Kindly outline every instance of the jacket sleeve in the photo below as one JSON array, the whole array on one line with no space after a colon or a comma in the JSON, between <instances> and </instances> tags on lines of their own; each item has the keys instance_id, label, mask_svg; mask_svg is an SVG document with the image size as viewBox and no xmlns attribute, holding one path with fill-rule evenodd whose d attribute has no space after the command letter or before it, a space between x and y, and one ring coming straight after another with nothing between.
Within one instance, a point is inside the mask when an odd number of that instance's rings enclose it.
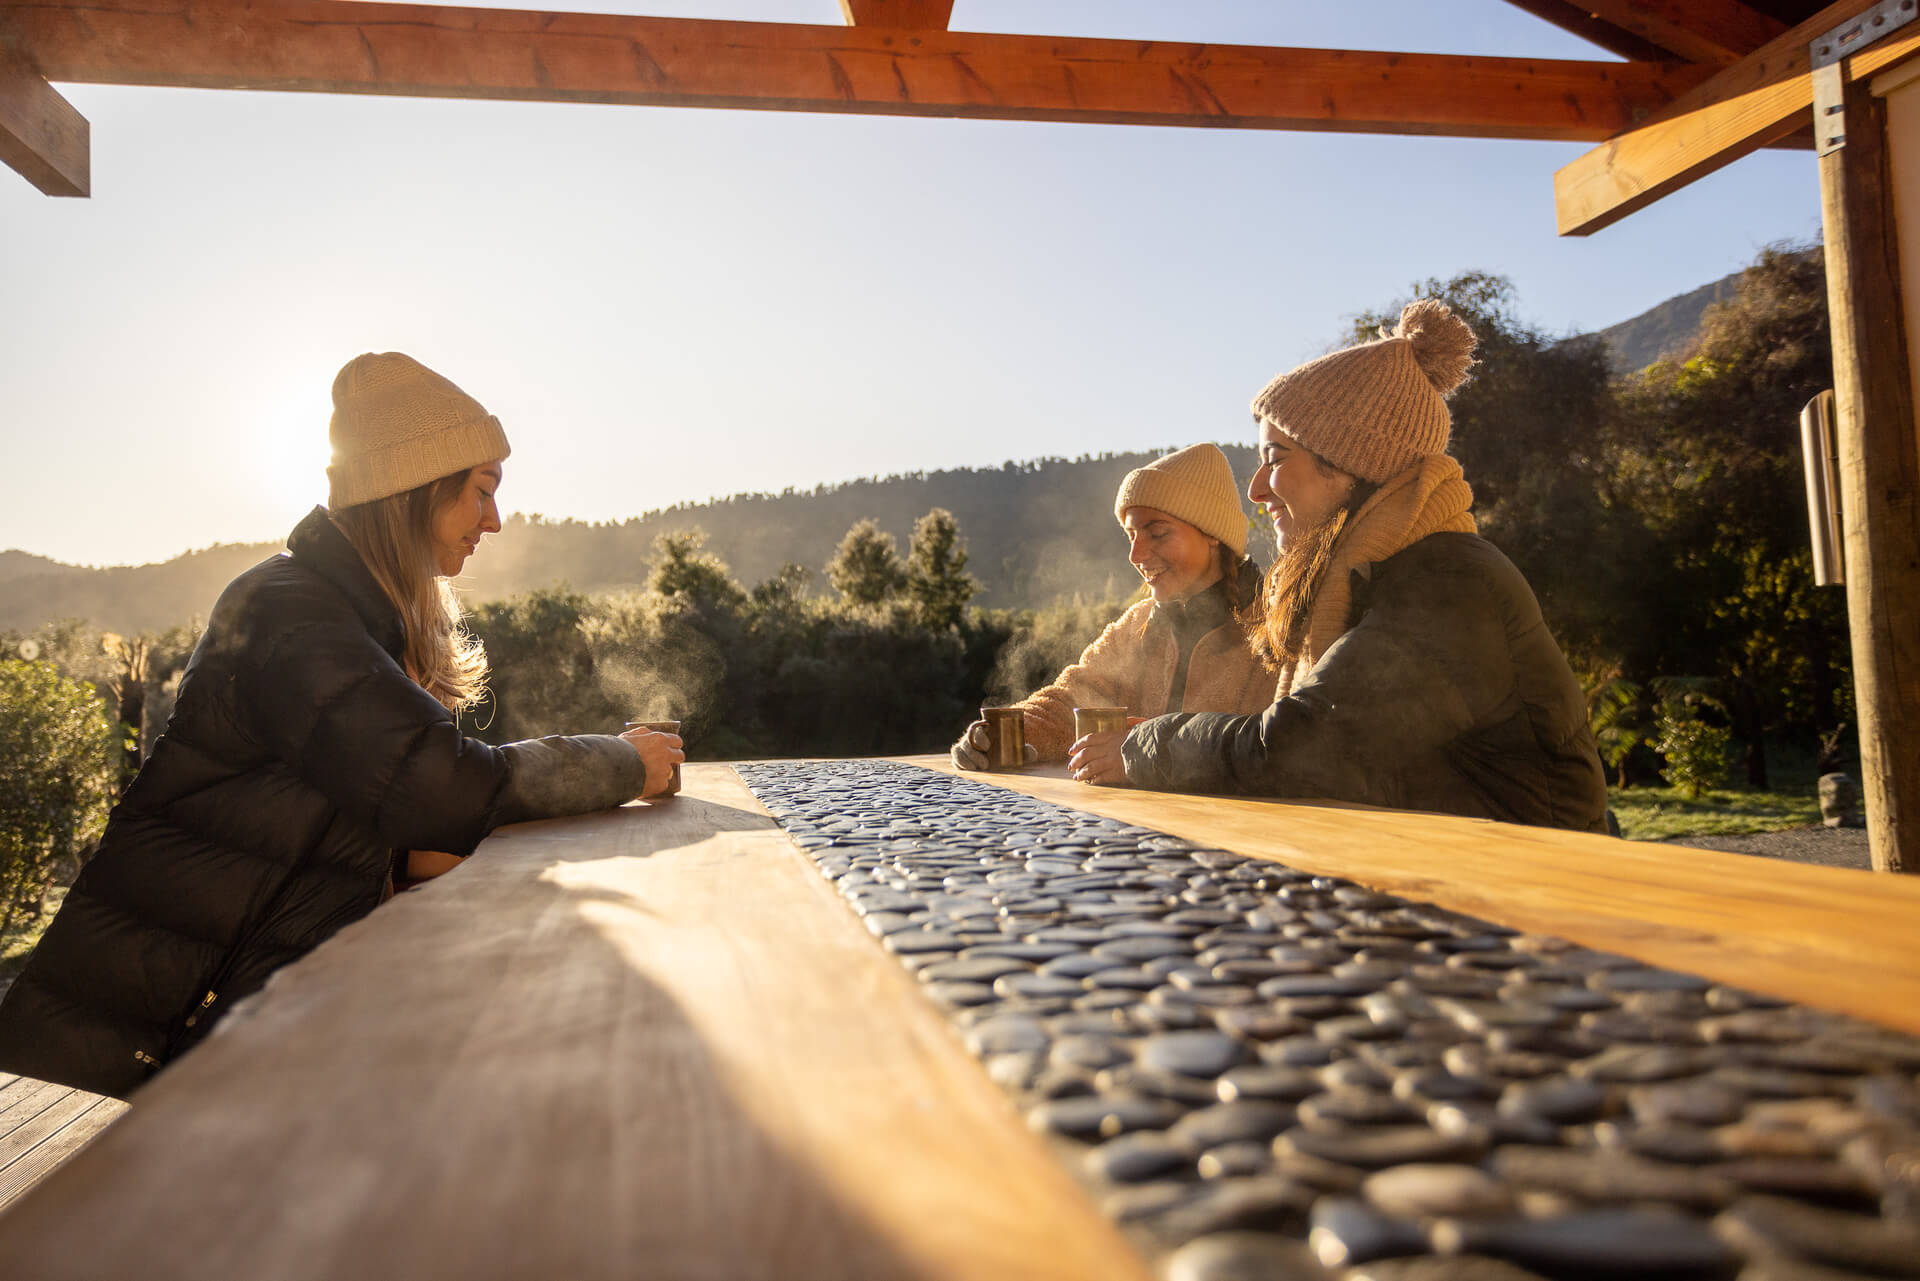
<instances>
[{"instance_id":1,"label":"jacket sleeve","mask_svg":"<svg viewBox=\"0 0 1920 1281\"><path fill-rule=\"evenodd\" d=\"M1360 621L1336 641L1294 692L1257 714L1241 716L1190 714L1160 717L1136 727L1123 748L1128 777L1135 785L1165 790L1330 798L1389 806L1401 805L1401 779L1447 767L1444 749L1513 686L1504 604L1496 586L1468 565L1457 572L1423 566L1372 585Z\"/></svg>"},{"instance_id":2,"label":"jacket sleeve","mask_svg":"<svg viewBox=\"0 0 1920 1281\"><path fill-rule=\"evenodd\" d=\"M452 714L409 677L364 629L324 619L308 619L276 635L271 646L237 668L239 702L263 746L355 819L371 827L392 846L468 854L493 827L512 818L543 817L620 803L641 791L645 770L631 746L608 736L543 740L497 748L461 733Z\"/></svg>"},{"instance_id":3,"label":"jacket sleeve","mask_svg":"<svg viewBox=\"0 0 1920 1281\"><path fill-rule=\"evenodd\" d=\"M1026 740L1036 748L1040 760L1064 760L1075 738L1073 713L1076 707L1100 706L1132 706L1136 700L1145 625L1151 603L1136 604L1111 623L1087 646L1078 660L1061 671L1054 681L1016 704L1024 710Z\"/></svg>"},{"instance_id":4,"label":"jacket sleeve","mask_svg":"<svg viewBox=\"0 0 1920 1281\"><path fill-rule=\"evenodd\" d=\"M648 778L643 760L631 744L615 735L554 736L505 744L499 750L509 764L509 776L498 803L498 824L589 812L615 807L643 793Z\"/></svg>"}]
</instances>

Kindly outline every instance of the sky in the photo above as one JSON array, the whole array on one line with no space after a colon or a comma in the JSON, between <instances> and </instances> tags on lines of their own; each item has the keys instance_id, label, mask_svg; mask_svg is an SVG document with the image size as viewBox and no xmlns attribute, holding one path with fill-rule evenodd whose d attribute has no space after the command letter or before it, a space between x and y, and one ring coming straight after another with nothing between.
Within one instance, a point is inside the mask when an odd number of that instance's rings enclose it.
<instances>
[{"instance_id":1,"label":"sky","mask_svg":"<svg viewBox=\"0 0 1920 1281\"><path fill-rule=\"evenodd\" d=\"M1587 239L1555 236L1551 175L1588 149L1582 144L75 86L60 88L92 124L92 198L52 199L0 167L0 544L75 564L141 564L217 543L277 540L324 494L330 384L337 368L360 351L403 350L451 378L500 417L514 446L499 497L504 511L604 521L733 493L810 487L866 476L1236 439L1250 432L1247 401L1271 377L1336 345L1354 317L1408 297L1416 281L1485 269L1511 278L1523 320L1554 335L1600 329L1747 265L1765 244L1818 237L1819 182L1812 152L1757 153ZM1600 60L1610 56L1500 0L1376 0L1364 8L1284 0L956 0L953 29ZM628 0L570 9L838 24L836 0Z\"/></svg>"}]
</instances>

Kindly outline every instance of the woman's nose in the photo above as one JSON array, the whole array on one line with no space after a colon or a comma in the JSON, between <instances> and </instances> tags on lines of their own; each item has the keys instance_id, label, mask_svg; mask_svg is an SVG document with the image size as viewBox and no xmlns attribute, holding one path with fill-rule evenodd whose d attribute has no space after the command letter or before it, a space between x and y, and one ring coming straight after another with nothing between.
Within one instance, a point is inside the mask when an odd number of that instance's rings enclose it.
<instances>
[{"instance_id":1,"label":"woman's nose","mask_svg":"<svg viewBox=\"0 0 1920 1281\"><path fill-rule=\"evenodd\" d=\"M1139 534L1129 535L1129 560L1136 565L1142 563L1146 558L1144 537Z\"/></svg>"},{"instance_id":2,"label":"woman's nose","mask_svg":"<svg viewBox=\"0 0 1920 1281\"><path fill-rule=\"evenodd\" d=\"M502 529L497 506L493 501L488 501L485 505L483 512L482 529L484 533L497 533Z\"/></svg>"},{"instance_id":3,"label":"woman's nose","mask_svg":"<svg viewBox=\"0 0 1920 1281\"><path fill-rule=\"evenodd\" d=\"M1262 503L1271 492L1266 482L1266 468L1262 466L1256 468L1249 480L1247 491L1249 500L1256 504Z\"/></svg>"}]
</instances>

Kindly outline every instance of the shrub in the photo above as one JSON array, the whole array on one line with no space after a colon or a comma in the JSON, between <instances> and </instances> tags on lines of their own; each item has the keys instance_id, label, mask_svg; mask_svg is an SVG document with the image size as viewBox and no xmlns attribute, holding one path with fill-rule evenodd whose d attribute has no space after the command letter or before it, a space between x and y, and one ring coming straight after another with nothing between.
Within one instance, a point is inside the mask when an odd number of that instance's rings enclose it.
<instances>
[{"instance_id":1,"label":"shrub","mask_svg":"<svg viewBox=\"0 0 1920 1281\"><path fill-rule=\"evenodd\" d=\"M1667 707L1658 716L1656 749L1667 759L1666 777L1669 783L1694 799L1724 782L1731 756L1731 733L1726 728L1710 725L1692 716L1683 708Z\"/></svg>"},{"instance_id":2,"label":"shrub","mask_svg":"<svg viewBox=\"0 0 1920 1281\"><path fill-rule=\"evenodd\" d=\"M0 933L37 917L63 863L78 858L102 832L112 796L115 759L123 742L93 685L63 676L51 663L0 659Z\"/></svg>"}]
</instances>

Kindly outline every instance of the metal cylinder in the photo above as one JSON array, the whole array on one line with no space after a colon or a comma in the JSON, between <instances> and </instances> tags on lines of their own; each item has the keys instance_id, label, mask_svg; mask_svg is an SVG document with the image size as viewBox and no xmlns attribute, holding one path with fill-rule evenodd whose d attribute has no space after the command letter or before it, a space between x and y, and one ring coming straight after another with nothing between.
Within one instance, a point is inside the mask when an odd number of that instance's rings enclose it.
<instances>
[{"instance_id":1,"label":"metal cylinder","mask_svg":"<svg viewBox=\"0 0 1920 1281\"><path fill-rule=\"evenodd\" d=\"M1837 474L1835 396L1831 389L1814 396L1801 411L1800 422L1815 583L1821 586L1844 585L1844 545L1841 530Z\"/></svg>"},{"instance_id":2,"label":"metal cylinder","mask_svg":"<svg viewBox=\"0 0 1920 1281\"><path fill-rule=\"evenodd\" d=\"M1074 712L1076 738L1099 732L1125 731L1128 726L1128 710L1125 706L1113 707L1077 707Z\"/></svg>"},{"instance_id":3,"label":"metal cylinder","mask_svg":"<svg viewBox=\"0 0 1920 1281\"><path fill-rule=\"evenodd\" d=\"M982 707L981 714L987 725L988 744L986 753L988 770L1018 769L1025 764L1024 711L1018 707Z\"/></svg>"}]
</instances>

